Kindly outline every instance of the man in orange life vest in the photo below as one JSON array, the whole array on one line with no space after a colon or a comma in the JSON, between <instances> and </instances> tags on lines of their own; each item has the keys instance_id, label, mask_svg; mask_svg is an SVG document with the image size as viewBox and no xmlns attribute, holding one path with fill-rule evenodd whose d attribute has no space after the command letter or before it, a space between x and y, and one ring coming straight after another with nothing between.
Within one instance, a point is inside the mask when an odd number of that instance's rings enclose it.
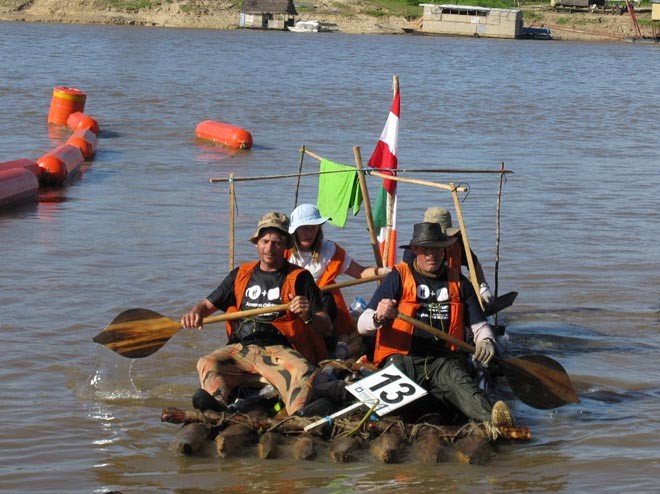
<instances>
[{"instance_id":1,"label":"man in orange life vest","mask_svg":"<svg viewBox=\"0 0 660 494\"><path fill-rule=\"evenodd\" d=\"M505 403L499 401L494 408L467 370L465 354L452 351L443 340L396 317L399 312L415 318L460 339L465 339L465 322L473 333L476 349L472 358L486 364L495 356L494 335L484 316L472 285L460 272L459 262L445 263L446 249L456 242L456 238L445 235L438 223L424 222L415 224L411 241L400 248L410 248L415 256L411 262L401 262L380 284L358 322L358 331L364 335L376 335L374 362L381 367L393 363L437 399L453 417L458 410L465 418L481 422L492 421L495 426L513 425L511 413Z\"/></svg>"},{"instance_id":2,"label":"man in orange life vest","mask_svg":"<svg viewBox=\"0 0 660 494\"><path fill-rule=\"evenodd\" d=\"M243 318L227 322L228 345L199 359L197 366L201 387L193 396L193 407L203 410L208 409L220 411L226 408L231 391L237 386L262 387L265 380L277 389L290 415L304 407L310 397L314 367L327 353L323 338L332 332L332 323L327 313L323 310L321 293L309 271L285 261L284 250L291 247L288 217L282 213L273 212L263 215L250 241L255 244L259 260L243 264L229 273L220 286L182 317L182 327L202 328L203 319L217 310L232 312L290 303L289 310L274 312L251 318Z\"/></svg>"}]
</instances>

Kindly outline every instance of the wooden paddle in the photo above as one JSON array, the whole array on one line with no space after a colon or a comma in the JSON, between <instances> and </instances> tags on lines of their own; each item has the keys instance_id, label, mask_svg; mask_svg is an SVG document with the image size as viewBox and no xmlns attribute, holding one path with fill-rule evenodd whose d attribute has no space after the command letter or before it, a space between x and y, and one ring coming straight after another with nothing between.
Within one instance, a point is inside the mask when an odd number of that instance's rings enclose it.
<instances>
[{"instance_id":1,"label":"wooden paddle","mask_svg":"<svg viewBox=\"0 0 660 494\"><path fill-rule=\"evenodd\" d=\"M557 361L542 355L530 355L514 358L508 358L504 359L496 357L492 359L502 366L507 381L518 398L531 407L544 410L556 408L568 404L581 402L564 368ZM434 335L471 354L475 352L475 348L467 343L418 320L403 314L397 314L398 318Z\"/></svg>"},{"instance_id":2,"label":"wooden paddle","mask_svg":"<svg viewBox=\"0 0 660 494\"><path fill-rule=\"evenodd\" d=\"M135 308L124 311L117 316L97 335L93 338L94 342L101 344L113 351L127 358L141 358L149 356L157 351L182 328L181 323L148 309ZM263 314L288 310L290 304L282 304L206 317L202 323L206 324L251 317ZM322 287L323 292L359 284L377 281L387 276L383 274L364 278L360 278Z\"/></svg>"}]
</instances>

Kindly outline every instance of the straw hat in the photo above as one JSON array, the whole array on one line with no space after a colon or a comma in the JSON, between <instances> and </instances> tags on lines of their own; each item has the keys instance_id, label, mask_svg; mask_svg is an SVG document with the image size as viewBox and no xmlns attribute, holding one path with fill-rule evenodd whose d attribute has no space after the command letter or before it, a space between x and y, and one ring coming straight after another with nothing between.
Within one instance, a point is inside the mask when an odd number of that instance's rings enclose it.
<instances>
[{"instance_id":1,"label":"straw hat","mask_svg":"<svg viewBox=\"0 0 660 494\"><path fill-rule=\"evenodd\" d=\"M429 207L424 214L424 221L440 224L442 231L447 235L451 237L460 232L460 229L452 227L452 221L450 213L447 209L439 207Z\"/></svg>"},{"instance_id":2,"label":"straw hat","mask_svg":"<svg viewBox=\"0 0 660 494\"><path fill-rule=\"evenodd\" d=\"M249 240L253 243L256 244L261 236L261 231L268 228L273 228L282 232L287 241L287 247L292 247L292 241L289 232L289 219L286 214L278 212L269 212L262 216L259 222L256 230Z\"/></svg>"}]
</instances>

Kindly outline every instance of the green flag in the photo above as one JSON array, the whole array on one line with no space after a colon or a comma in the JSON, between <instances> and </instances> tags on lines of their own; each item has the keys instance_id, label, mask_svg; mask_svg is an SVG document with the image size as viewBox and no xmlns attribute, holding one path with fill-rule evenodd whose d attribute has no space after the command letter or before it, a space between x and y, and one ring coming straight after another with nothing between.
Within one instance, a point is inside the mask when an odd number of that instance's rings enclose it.
<instances>
[{"instance_id":1,"label":"green flag","mask_svg":"<svg viewBox=\"0 0 660 494\"><path fill-rule=\"evenodd\" d=\"M372 211L373 217L374 226L376 230L378 230L387 227L387 192L385 188L381 186L379 192L375 205Z\"/></svg>"},{"instance_id":2,"label":"green flag","mask_svg":"<svg viewBox=\"0 0 660 494\"><path fill-rule=\"evenodd\" d=\"M322 158L320 165L317 205L322 215L330 217L330 223L343 228L346 223L349 208L353 207L353 216L357 215L362 201L362 195L359 187L357 171L354 167L336 163Z\"/></svg>"}]
</instances>

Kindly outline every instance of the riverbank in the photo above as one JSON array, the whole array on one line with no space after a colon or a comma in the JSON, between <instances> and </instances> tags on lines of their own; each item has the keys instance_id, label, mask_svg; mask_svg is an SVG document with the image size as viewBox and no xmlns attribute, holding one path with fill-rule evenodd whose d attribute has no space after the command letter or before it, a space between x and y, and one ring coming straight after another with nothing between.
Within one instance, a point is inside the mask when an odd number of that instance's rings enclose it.
<instances>
[{"instance_id":1,"label":"riverbank","mask_svg":"<svg viewBox=\"0 0 660 494\"><path fill-rule=\"evenodd\" d=\"M110 7L108 1L88 0L0 0L0 21L131 25L160 27L230 29L238 29L239 11L237 2L218 0L175 0L164 3L148 3L144 7L116 6ZM548 6L523 7L525 26L546 27L552 29L553 39L594 41L601 40L623 40L635 35L629 14L556 11ZM368 2L357 3L352 0L312 0L297 4L299 14L298 19L313 19L336 25L339 31L352 34L403 34L405 29L416 29L421 20L392 15L373 15L374 9L369 7ZM637 18L642 22L651 15L650 12L637 12ZM651 28L643 28L643 35L651 36Z\"/></svg>"}]
</instances>

